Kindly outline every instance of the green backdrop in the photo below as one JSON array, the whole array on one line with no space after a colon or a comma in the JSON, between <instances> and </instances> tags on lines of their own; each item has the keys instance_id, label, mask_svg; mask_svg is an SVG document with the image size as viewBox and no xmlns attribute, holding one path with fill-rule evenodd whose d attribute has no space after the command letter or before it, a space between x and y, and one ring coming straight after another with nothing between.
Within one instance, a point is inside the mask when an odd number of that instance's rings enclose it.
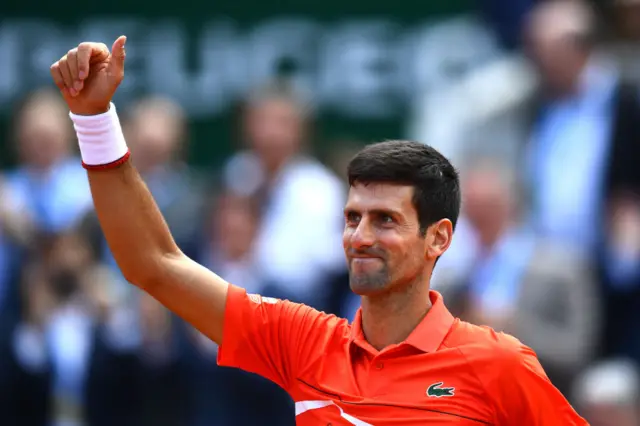
<instances>
[{"instance_id":1,"label":"green backdrop","mask_svg":"<svg viewBox=\"0 0 640 426\"><path fill-rule=\"evenodd\" d=\"M437 25L471 9L471 0L396 1L380 0L304 0L275 2L252 0L179 1L127 0L96 1L68 0L63 5L49 0L8 0L0 4L0 133L8 135L8 123L15 104L30 89L49 83L48 64L80 40L89 39L109 42L121 32L129 36L127 76L116 103L125 106L129 100L145 93L163 91L186 106L191 120L192 146L189 159L198 166L215 165L233 148L234 105L251 88L286 69L307 90L318 112L316 148L327 150L327 141L336 138L353 138L364 140L400 137L411 101L420 85L437 83L447 74L458 72L450 57L457 50L435 43L429 33ZM13 161L6 136L0 145L1 165L8 166ZM472 62L477 49L457 54Z\"/></svg>"}]
</instances>

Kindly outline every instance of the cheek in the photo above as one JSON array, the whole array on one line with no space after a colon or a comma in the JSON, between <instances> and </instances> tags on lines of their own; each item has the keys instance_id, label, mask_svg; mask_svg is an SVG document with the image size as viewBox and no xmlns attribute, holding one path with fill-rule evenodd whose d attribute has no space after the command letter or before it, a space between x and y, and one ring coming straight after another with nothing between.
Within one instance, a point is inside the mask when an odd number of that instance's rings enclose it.
<instances>
[{"instance_id":1,"label":"cheek","mask_svg":"<svg viewBox=\"0 0 640 426\"><path fill-rule=\"evenodd\" d=\"M425 251L425 243L423 239L416 241L406 245L407 249L403 255L408 268L415 269L422 268L424 262L425 256L424 249Z\"/></svg>"},{"instance_id":2,"label":"cheek","mask_svg":"<svg viewBox=\"0 0 640 426\"><path fill-rule=\"evenodd\" d=\"M407 256L411 255L411 249L409 244L401 236L394 232L390 231L379 234L378 242L381 249L384 250L390 262L402 262L402 260L407 258Z\"/></svg>"}]
</instances>

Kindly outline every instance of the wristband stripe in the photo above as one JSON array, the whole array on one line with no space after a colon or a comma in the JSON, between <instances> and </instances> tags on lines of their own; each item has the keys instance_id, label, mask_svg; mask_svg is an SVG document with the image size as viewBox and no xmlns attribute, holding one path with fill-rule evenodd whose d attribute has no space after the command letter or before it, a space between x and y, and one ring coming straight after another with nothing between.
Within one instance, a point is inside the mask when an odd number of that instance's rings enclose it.
<instances>
[{"instance_id":1,"label":"wristband stripe","mask_svg":"<svg viewBox=\"0 0 640 426\"><path fill-rule=\"evenodd\" d=\"M87 164L82 160L82 167L89 171L96 171L114 169L119 167L125 163L129 159L131 154L130 151L127 151L124 156L117 160L107 164L91 165Z\"/></svg>"}]
</instances>

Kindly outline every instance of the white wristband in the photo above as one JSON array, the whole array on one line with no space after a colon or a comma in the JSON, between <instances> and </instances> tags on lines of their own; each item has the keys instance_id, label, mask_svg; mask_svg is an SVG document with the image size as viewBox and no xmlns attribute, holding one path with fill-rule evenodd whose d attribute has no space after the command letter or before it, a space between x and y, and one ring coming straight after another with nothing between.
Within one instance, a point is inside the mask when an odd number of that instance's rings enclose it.
<instances>
[{"instance_id":1,"label":"white wristband","mask_svg":"<svg viewBox=\"0 0 640 426\"><path fill-rule=\"evenodd\" d=\"M115 106L112 102L108 111L104 113L96 115L88 116L77 115L70 112L69 115L74 125L80 149L82 160L84 165L90 168L113 164L118 162L128 156L129 152L122 130L116 110Z\"/></svg>"}]
</instances>

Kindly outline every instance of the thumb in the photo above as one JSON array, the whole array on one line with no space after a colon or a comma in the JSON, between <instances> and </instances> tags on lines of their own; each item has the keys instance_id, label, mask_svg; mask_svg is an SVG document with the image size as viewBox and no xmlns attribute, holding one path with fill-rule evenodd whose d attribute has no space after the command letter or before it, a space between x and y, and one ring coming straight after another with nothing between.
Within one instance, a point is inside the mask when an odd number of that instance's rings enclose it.
<instances>
[{"instance_id":1,"label":"thumb","mask_svg":"<svg viewBox=\"0 0 640 426\"><path fill-rule=\"evenodd\" d=\"M114 67L113 71L114 71L118 74L122 73L124 69L124 64L126 55L125 50L126 36L121 36L112 44L111 56L110 67Z\"/></svg>"}]
</instances>

